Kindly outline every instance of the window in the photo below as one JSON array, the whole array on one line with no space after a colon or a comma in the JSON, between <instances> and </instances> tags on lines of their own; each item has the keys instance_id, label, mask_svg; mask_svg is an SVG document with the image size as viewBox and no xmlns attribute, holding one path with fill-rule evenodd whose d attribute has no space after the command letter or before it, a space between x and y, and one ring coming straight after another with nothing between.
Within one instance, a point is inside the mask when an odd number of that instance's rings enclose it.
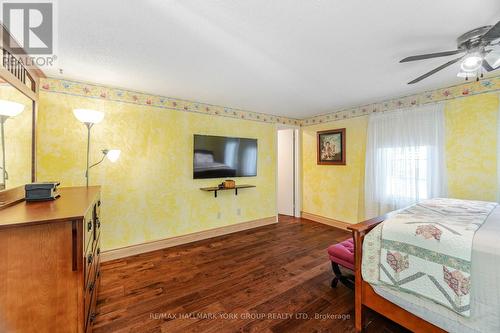
<instances>
[{"instance_id":1,"label":"window","mask_svg":"<svg viewBox=\"0 0 500 333\"><path fill-rule=\"evenodd\" d=\"M423 199L446 196L446 182L444 162L444 114L442 104L433 104L418 107L371 115L368 123L365 177L365 217L370 218L411 205Z\"/></svg>"},{"instance_id":2,"label":"window","mask_svg":"<svg viewBox=\"0 0 500 333\"><path fill-rule=\"evenodd\" d=\"M384 187L385 197L398 197L410 203L414 201L414 197L418 200L429 198L428 183L428 154L429 148L426 146L418 146L414 147L406 147L382 148L380 153L390 162L386 171L387 175Z\"/></svg>"}]
</instances>

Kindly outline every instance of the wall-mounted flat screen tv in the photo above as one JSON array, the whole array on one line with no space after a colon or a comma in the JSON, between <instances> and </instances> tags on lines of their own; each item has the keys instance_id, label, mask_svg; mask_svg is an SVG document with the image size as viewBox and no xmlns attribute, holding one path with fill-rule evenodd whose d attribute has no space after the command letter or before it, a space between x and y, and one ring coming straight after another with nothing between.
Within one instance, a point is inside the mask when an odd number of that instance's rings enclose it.
<instances>
[{"instance_id":1,"label":"wall-mounted flat screen tv","mask_svg":"<svg viewBox=\"0 0 500 333\"><path fill-rule=\"evenodd\" d=\"M212 178L241 177L251 177L257 175L257 139L226 137L194 134L194 141L193 166L193 179Z\"/></svg>"}]
</instances>

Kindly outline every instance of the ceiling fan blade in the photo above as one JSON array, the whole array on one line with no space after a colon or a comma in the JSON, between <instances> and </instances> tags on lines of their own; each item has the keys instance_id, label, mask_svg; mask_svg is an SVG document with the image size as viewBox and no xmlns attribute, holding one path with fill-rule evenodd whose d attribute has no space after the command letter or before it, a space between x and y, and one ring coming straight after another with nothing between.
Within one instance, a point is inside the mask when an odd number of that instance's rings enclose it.
<instances>
[{"instance_id":1,"label":"ceiling fan blade","mask_svg":"<svg viewBox=\"0 0 500 333\"><path fill-rule=\"evenodd\" d=\"M482 64L484 69L488 72L499 69L500 67L500 50L494 50L489 50L485 56Z\"/></svg>"},{"instance_id":2,"label":"ceiling fan blade","mask_svg":"<svg viewBox=\"0 0 500 333\"><path fill-rule=\"evenodd\" d=\"M417 78L412 81L408 82L408 84L413 84L418 82L428 77L445 68L461 60L464 57L459 57L444 64L436 68Z\"/></svg>"},{"instance_id":3,"label":"ceiling fan blade","mask_svg":"<svg viewBox=\"0 0 500 333\"><path fill-rule=\"evenodd\" d=\"M494 68L492 68L490 64L485 60L483 60L482 66L484 70L487 70L485 71L490 72L494 70Z\"/></svg>"},{"instance_id":4,"label":"ceiling fan blade","mask_svg":"<svg viewBox=\"0 0 500 333\"><path fill-rule=\"evenodd\" d=\"M482 39L486 41L491 41L500 38L500 21L499 21L489 30L482 36Z\"/></svg>"},{"instance_id":5,"label":"ceiling fan blade","mask_svg":"<svg viewBox=\"0 0 500 333\"><path fill-rule=\"evenodd\" d=\"M457 54L465 52L465 50L454 50L452 51L446 51L442 52L419 55L418 55L407 57L399 61L401 63L413 61L428 59L432 58L448 56Z\"/></svg>"}]
</instances>

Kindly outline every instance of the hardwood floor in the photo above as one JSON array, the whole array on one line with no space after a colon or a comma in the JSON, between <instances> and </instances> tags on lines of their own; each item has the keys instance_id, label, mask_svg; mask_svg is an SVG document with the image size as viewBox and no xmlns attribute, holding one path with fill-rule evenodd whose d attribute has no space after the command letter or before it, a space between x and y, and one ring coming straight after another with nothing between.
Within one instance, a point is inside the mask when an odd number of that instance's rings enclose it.
<instances>
[{"instance_id":1,"label":"hardwood floor","mask_svg":"<svg viewBox=\"0 0 500 333\"><path fill-rule=\"evenodd\" d=\"M102 264L102 281L97 308L98 313L93 332L297 332L354 332L353 321L354 292L340 284L335 290L330 287L332 272L326 249L330 244L349 238L349 233L339 229L302 219L280 216L280 223L198 242L120 259ZM369 314L367 332L407 332L397 325L375 314Z\"/></svg>"}]
</instances>

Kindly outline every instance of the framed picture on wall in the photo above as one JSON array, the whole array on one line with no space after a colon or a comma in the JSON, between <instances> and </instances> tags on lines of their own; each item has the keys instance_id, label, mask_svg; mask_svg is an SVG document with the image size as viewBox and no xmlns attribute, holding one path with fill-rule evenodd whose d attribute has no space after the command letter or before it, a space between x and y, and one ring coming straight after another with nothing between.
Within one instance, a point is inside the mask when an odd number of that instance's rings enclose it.
<instances>
[{"instance_id":1,"label":"framed picture on wall","mask_svg":"<svg viewBox=\"0 0 500 333\"><path fill-rule=\"evenodd\" d=\"M346 165L346 128L331 130L317 132L317 165Z\"/></svg>"}]
</instances>

